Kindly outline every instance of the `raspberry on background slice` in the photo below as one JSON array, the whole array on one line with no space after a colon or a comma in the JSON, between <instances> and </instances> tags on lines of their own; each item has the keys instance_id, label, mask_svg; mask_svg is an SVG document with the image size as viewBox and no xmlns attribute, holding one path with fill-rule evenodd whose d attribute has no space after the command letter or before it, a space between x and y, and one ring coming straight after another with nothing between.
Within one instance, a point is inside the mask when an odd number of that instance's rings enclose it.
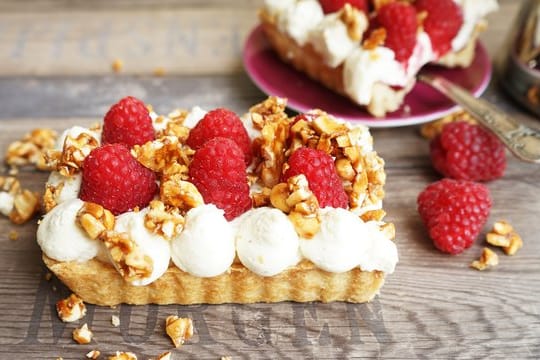
<instances>
[{"instance_id":1,"label":"raspberry on background slice","mask_svg":"<svg viewBox=\"0 0 540 360\"><path fill-rule=\"evenodd\" d=\"M402 62L406 62L411 56L416 45L417 39L418 22L416 9L408 3L396 2L391 2L379 9L375 22L378 26L382 26L386 31L386 35L385 46L391 49L395 52L397 61Z\"/></svg>"},{"instance_id":2,"label":"raspberry on background slice","mask_svg":"<svg viewBox=\"0 0 540 360\"><path fill-rule=\"evenodd\" d=\"M285 181L291 177L301 174L305 175L308 181L310 189L317 198L321 209L328 206L336 208L348 208L348 197L344 189L342 181L337 173L334 162L331 156L324 151L305 147L301 147L292 153L288 160L289 167L284 174L282 180Z\"/></svg>"},{"instance_id":3,"label":"raspberry on background slice","mask_svg":"<svg viewBox=\"0 0 540 360\"><path fill-rule=\"evenodd\" d=\"M131 96L122 99L117 103L111 106L104 118L102 137L102 144L119 143L125 144L130 148L137 144L141 145L147 142L155 139L155 135L153 125L146 105L140 100Z\"/></svg>"},{"instance_id":4,"label":"raspberry on background slice","mask_svg":"<svg viewBox=\"0 0 540 360\"><path fill-rule=\"evenodd\" d=\"M442 56L450 50L452 41L458 33L463 24L463 14L461 9L457 3L453 0L415 0L414 5L419 13L425 11L427 15L423 23L424 29L431 39L433 50L438 56Z\"/></svg>"},{"instance_id":5,"label":"raspberry on background slice","mask_svg":"<svg viewBox=\"0 0 540 360\"><path fill-rule=\"evenodd\" d=\"M207 141L217 137L221 137L228 138L235 141L244 154L245 165L250 165L252 158L252 147L250 138L241 120L233 111L223 108L219 108L209 111L190 132L189 136L186 142L190 147L196 150L203 146Z\"/></svg>"},{"instance_id":6,"label":"raspberry on background slice","mask_svg":"<svg viewBox=\"0 0 540 360\"><path fill-rule=\"evenodd\" d=\"M347 2L353 7L363 11L366 13L369 13L369 7L368 0L319 0L324 13L326 14L339 11L344 7Z\"/></svg>"},{"instance_id":7,"label":"raspberry on background slice","mask_svg":"<svg viewBox=\"0 0 540 360\"><path fill-rule=\"evenodd\" d=\"M446 124L443 128L441 133L430 142L430 155L434 168L444 176L456 179L478 181L487 181L496 179L503 176L506 168L506 155L504 145L491 133L480 126L468 123L464 121L458 121Z\"/></svg>"},{"instance_id":8,"label":"raspberry on background slice","mask_svg":"<svg viewBox=\"0 0 540 360\"><path fill-rule=\"evenodd\" d=\"M449 179L443 179L427 186L419 195L417 199L418 211L436 248L444 252L452 254L458 254L471 246L483 227L489 215L492 203L491 196L489 190L485 185L469 181Z\"/></svg>"},{"instance_id":9,"label":"raspberry on background slice","mask_svg":"<svg viewBox=\"0 0 540 360\"><path fill-rule=\"evenodd\" d=\"M136 207L143 208L152 200L157 192L156 175L150 170L139 163L130 153L129 149L124 144L106 144L91 151L84 161L82 169L82 183L79 198L84 201L98 203L116 215L132 210Z\"/></svg>"},{"instance_id":10,"label":"raspberry on background slice","mask_svg":"<svg viewBox=\"0 0 540 360\"><path fill-rule=\"evenodd\" d=\"M220 137L217 137L205 142L195 153L189 168L190 181L196 186L206 203L211 203L225 211L225 219L231 220L248 210L252 207L252 203L247 178L246 166L244 160L244 154L235 142L228 138Z\"/></svg>"}]
</instances>

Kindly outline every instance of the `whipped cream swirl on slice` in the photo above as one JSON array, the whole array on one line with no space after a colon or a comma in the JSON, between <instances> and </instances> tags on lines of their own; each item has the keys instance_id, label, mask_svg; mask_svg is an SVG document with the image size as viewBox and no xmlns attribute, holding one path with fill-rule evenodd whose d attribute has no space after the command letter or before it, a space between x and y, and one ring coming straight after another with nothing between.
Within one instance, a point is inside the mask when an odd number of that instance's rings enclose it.
<instances>
[{"instance_id":1,"label":"whipped cream swirl on slice","mask_svg":"<svg viewBox=\"0 0 540 360\"><path fill-rule=\"evenodd\" d=\"M457 34L452 41L452 51L458 51L464 48L467 44L477 24L488 14L494 11L498 10L499 6L496 0L453 0L462 8L463 20L463 24Z\"/></svg>"},{"instance_id":2,"label":"whipped cream swirl on slice","mask_svg":"<svg viewBox=\"0 0 540 360\"><path fill-rule=\"evenodd\" d=\"M84 262L93 258L99 253L103 244L98 240L94 240L88 237L86 233L77 223L76 217L78 212L85 203L81 200L76 198L64 202L56 206L42 218L37 231L37 241L43 252L49 257L58 261L71 261Z\"/></svg>"},{"instance_id":3,"label":"whipped cream swirl on slice","mask_svg":"<svg viewBox=\"0 0 540 360\"><path fill-rule=\"evenodd\" d=\"M296 265L301 259L299 252L299 238L292 224L284 213L277 209L266 207L261 207L247 212L237 220L236 246L239 259L246 268L261 276L273 276L292 266Z\"/></svg>"},{"instance_id":4,"label":"whipped cream swirl on slice","mask_svg":"<svg viewBox=\"0 0 540 360\"><path fill-rule=\"evenodd\" d=\"M82 173L76 173L71 176L65 176L57 171L52 171L49 176L47 181L47 185L56 188L56 194L55 199L58 205L59 204L69 200L78 198L80 190L82 179Z\"/></svg>"},{"instance_id":5,"label":"whipped cream swirl on slice","mask_svg":"<svg viewBox=\"0 0 540 360\"><path fill-rule=\"evenodd\" d=\"M234 233L232 225L225 219L223 210L219 209L214 204L205 204L189 210L185 218L186 224L182 232L172 240L171 251L172 249L172 259L175 265L182 270L194 276L201 277L210 277L217 276L227 271L233 262L235 256Z\"/></svg>"},{"instance_id":6,"label":"whipped cream swirl on slice","mask_svg":"<svg viewBox=\"0 0 540 360\"><path fill-rule=\"evenodd\" d=\"M265 1L266 9L277 18L277 25L279 30L287 34L296 41L299 45L303 45L307 42L310 31L325 17L320 3L316 0L300 0L274 1Z\"/></svg>"}]
</instances>

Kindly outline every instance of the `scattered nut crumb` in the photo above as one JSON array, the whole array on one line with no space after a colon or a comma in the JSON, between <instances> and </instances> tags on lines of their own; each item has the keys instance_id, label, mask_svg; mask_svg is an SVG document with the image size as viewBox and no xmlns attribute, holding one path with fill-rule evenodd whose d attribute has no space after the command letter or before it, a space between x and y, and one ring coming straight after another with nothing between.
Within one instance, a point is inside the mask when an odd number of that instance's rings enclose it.
<instances>
[{"instance_id":1,"label":"scattered nut crumb","mask_svg":"<svg viewBox=\"0 0 540 360\"><path fill-rule=\"evenodd\" d=\"M79 328L74 329L72 334L75 341L80 344L87 344L91 342L93 336L93 332L89 329L86 323Z\"/></svg>"},{"instance_id":2,"label":"scattered nut crumb","mask_svg":"<svg viewBox=\"0 0 540 360\"><path fill-rule=\"evenodd\" d=\"M484 247L481 255L479 259L474 261L470 264L471 267L476 269L480 271L482 271L490 267L498 265L499 261L498 259L498 255L490 249L486 247Z\"/></svg>"},{"instance_id":3,"label":"scattered nut crumb","mask_svg":"<svg viewBox=\"0 0 540 360\"><path fill-rule=\"evenodd\" d=\"M222 356L220 360L232 360L232 357L230 356Z\"/></svg>"},{"instance_id":4,"label":"scattered nut crumb","mask_svg":"<svg viewBox=\"0 0 540 360\"><path fill-rule=\"evenodd\" d=\"M170 360L172 359L172 355L170 351L168 351L164 353L159 355L156 359L157 360Z\"/></svg>"},{"instance_id":5,"label":"scattered nut crumb","mask_svg":"<svg viewBox=\"0 0 540 360\"><path fill-rule=\"evenodd\" d=\"M158 67L154 68L153 73L154 76L164 76L166 73L165 68L160 66L161 67Z\"/></svg>"},{"instance_id":6,"label":"scattered nut crumb","mask_svg":"<svg viewBox=\"0 0 540 360\"><path fill-rule=\"evenodd\" d=\"M86 307L82 299L75 294L72 294L67 298L60 300L56 303L56 307L59 318L64 322L73 322L78 320L85 316L86 312Z\"/></svg>"},{"instance_id":7,"label":"scattered nut crumb","mask_svg":"<svg viewBox=\"0 0 540 360\"><path fill-rule=\"evenodd\" d=\"M11 230L8 235L8 236L10 240L15 241L19 239L19 233L17 231L13 230Z\"/></svg>"},{"instance_id":8,"label":"scattered nut crumb","mask_svg":"<svg viewBox=\"0 0 540 360\"><path fill-rule=\"evenodd\" d=\"M116 73L118 73L122 70L124 66L124 62L121 59L117 58L118 59L114 59L111 65L112 70Z\"/></svg>"},{"instance_id":9,"label":"scattered nut crumb","mask_svg":"<svg viewBox=\"0 0 540 360\"><path fill-rule=\"evenodd\" d=\"M102 353L98 350L92 350L86 354L86 357L90 359L98 359L101 354Z\"/></svg>"},{"instance_id":10,"label":"scattered nut crumb","mask_svg":"<svg viewBox=\"0 0 540 360\"><path fill-rule=\"evenodd\" d=\"M47 272L44 277L45 277L46 282L47 281L50 281L52 278L52 274L51 272Z\"/></svg>"},{"instance_id":11,"label":"scattered nut crumb","mask_svg":"<svg viewBox=\"0 0 540 360\"><path fill-rule=\"evenodd\" d=\"M166 317L166 334L170 337L174 344L177 348L183 345L185 341L190 339L193 335L193 324L192 319L188 318L180 318L174 315Z\"/></svg>"},{"instance_id":12,"label":"scattered nut crumb","mask_svg":"<svg viewBox=\"0 0 540 360\"><path fill-rule=\"evenodd\" d=\"M114 327L118 327L120 324L120 318L118 316L114 315L112 315L111 318L111 322Z\"/></svg>"},{"instance_id":13,"label":"scattered nut crumb","mask_svg":"<svg viewBox=\"0 0 540 360\"><path fill-rule=\"evenodd\" d=\"M495 222L491 231L487 233L486 237L486 241L491 245L501 247L506 254L511 256L515 254L523 245L523 241L519 234L515 233L513 226L505 220L500 220Z\"/></svg>"},{"instance_id":14,"label":"scattered nut crumb","mask_svg":"<svg viewBox=\"0 0 540 360\"><path fill-rule=\"evenodd\" d=\"M109 355L108 360L137 360L137 356L134 353L130 352L124 352L116 351L115 355L110 356Z\"/></svg>"}]
</instances>

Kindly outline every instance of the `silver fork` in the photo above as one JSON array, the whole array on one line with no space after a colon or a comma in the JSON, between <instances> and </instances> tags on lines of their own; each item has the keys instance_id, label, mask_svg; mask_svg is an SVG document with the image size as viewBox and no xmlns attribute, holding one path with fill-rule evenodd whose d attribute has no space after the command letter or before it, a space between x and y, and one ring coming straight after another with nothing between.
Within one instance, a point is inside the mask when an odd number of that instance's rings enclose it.
<instances>
[{"instance_id":1,"label":"silver fork","mask_svg":"<svg viewBox=\"0 0 540 360\"><path fill-rule=\"evenodd\" d=\"M540 130L531 128L518 123L501 110L492 104L482 99L475 98L470 92L442 77L428 74L419 74L419 80L428 84L442 93L471 114L484 126L493 132L517 158L527 162L540 163Z\"/></svg>"}]
</instances>

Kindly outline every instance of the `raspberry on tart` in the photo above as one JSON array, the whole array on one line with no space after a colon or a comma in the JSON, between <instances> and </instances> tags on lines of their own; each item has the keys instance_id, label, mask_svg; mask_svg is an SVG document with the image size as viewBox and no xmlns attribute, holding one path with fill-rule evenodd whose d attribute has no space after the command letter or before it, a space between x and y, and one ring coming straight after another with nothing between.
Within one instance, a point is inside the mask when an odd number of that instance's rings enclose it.
<instances>
[{"instance_id":1,"label":"raspberry on tart","mask_svg":"<svg viewBox=\"0 0 540 360\"><path fill-rule=\"evenodd\" d=\"M414 4L418 12L426 12L426 17L423 22L424 29L429 36L431 40L434 51L441 56L447 53L451 48L451 43L463 24L463 15L461 9L454 0L416 0Z\"/></svg>"},{"instance_id":2,"label":"raspberry on tart","mask_svg":"<svg viewBox=\"0 0 540 360\"><path fill-rule=\"evenodd\" d=\"M400 62L406 62L412 54L417 41L417 33L418 27L417 14L415 8L411 5L407 3L396 2L392 2L380 8L375 21L378 25L383 27L386 31L385 45L394 51L396 55L396 59Z\"/></svg>"},{"instance_id":3,"label":"raspberry on tart","mask_svg":"<svg viewBox=\"0 0 540 360\"><path fill-rule=\"evenodd\" d=\"M436 248L444 252L452 254L459 254L471 246L483 227L489 215L492 203L491 196L488 188L482 184L464 180L444 179L427 186L419 195L417 199L418 211Z\"/></svg>"},{"instance_id":4,"label":"raspberry on tart","mask_svg":"<svg viewBox=\"0 0 540 360\"><path fill-rule=\"evenodd\" d=\"M119 143L124 144L130 148L136 145L141 145L149 141L154 140L155 136L154 130L150 116L145 104L140 100L131 96L127 96L111 107L104 118L102 140L102 144Z\"/></svg>"},{"instance_id":5,"label":"raspberry on tart","mask_svg":"<svg viewBox=\"0 0 540 360\"><path fill-rule=\"evenodd\" d=\"M207 113L204 117L190 132L187 143L190 147L196 150L203 146L207 141L217 137L222 137L231 139L238 145L244 154L244 159L247 166L251 163L252 157L251 143L247 131L239 117L233 111L223 108L218 108Z\"/></svg>"},{"instance_id":6,"label":"raspberry on tart","mask_svg":"<svg viewBox=\"0 0 540 360\"><path fill-rule=\"evenodd\" d=\"M233 140L222 137L216 137L207 141L196 151L189 168L190 181L196 186L206 203L211 203L225 211L225 216L227 220L231 220L253 207L249 191L245 162L244 163L245 155L239 147Z\"/></svg>"},{"instance_id":7,"label":"raspberry on tart","mask_svg":"<svg viewBox=\"0 0 540 360\"><path fill-rule=\"evenodd\" d=\"M369 7L368 0L319 0L320 3L325 14L336 12L342 9L348 2L351 6L367 13L369 12Z\"/></svg>"},{"instance_id":8,"label":"raspberry on tart","mask_svg":"<svg viewBox=\"0 0 540 360\"><path fill-rule=\"evenodd\" d=\"M136 207L143 208L152 200L157 192L156 175L150 170L141 165L130 153L129 149L124 144L106 144L91 151L83 163L82 183L79 196L81 200L101 205L116 215L135 209Z\"/></svg>"},{"instance_id":9,"label":"raspberry on tart","mask_svg":"<svg viewBox=\"0 0 540 360\"><path fill-rule=\"evenodd\" d=\"M458 121L447 124L443 127L442 132L430 142L430 154L433 165L436 170L447 177L463 180L482 181L494 180L503 176L506 168L506 157L504 145L492 134L478 125L471 124L464 121Z\"/></svg>"},{"instance_id":10,"label":"raspberry on tart","mask_svg":"<svg viewBox=\"0 0 540 360\"><path fill-rule=\"evenodd\" d=\"M336 208L348 208L348 197L343 187L343 184L337 173L334 162L331 156L324 151L305 147L301 147L292 153L288 160L289 167L283 175L284 182L291 177L301 174L306 176L310 189L317 198L320 207L323 208L329 206Z\"/></svg>"}]
</instances>

